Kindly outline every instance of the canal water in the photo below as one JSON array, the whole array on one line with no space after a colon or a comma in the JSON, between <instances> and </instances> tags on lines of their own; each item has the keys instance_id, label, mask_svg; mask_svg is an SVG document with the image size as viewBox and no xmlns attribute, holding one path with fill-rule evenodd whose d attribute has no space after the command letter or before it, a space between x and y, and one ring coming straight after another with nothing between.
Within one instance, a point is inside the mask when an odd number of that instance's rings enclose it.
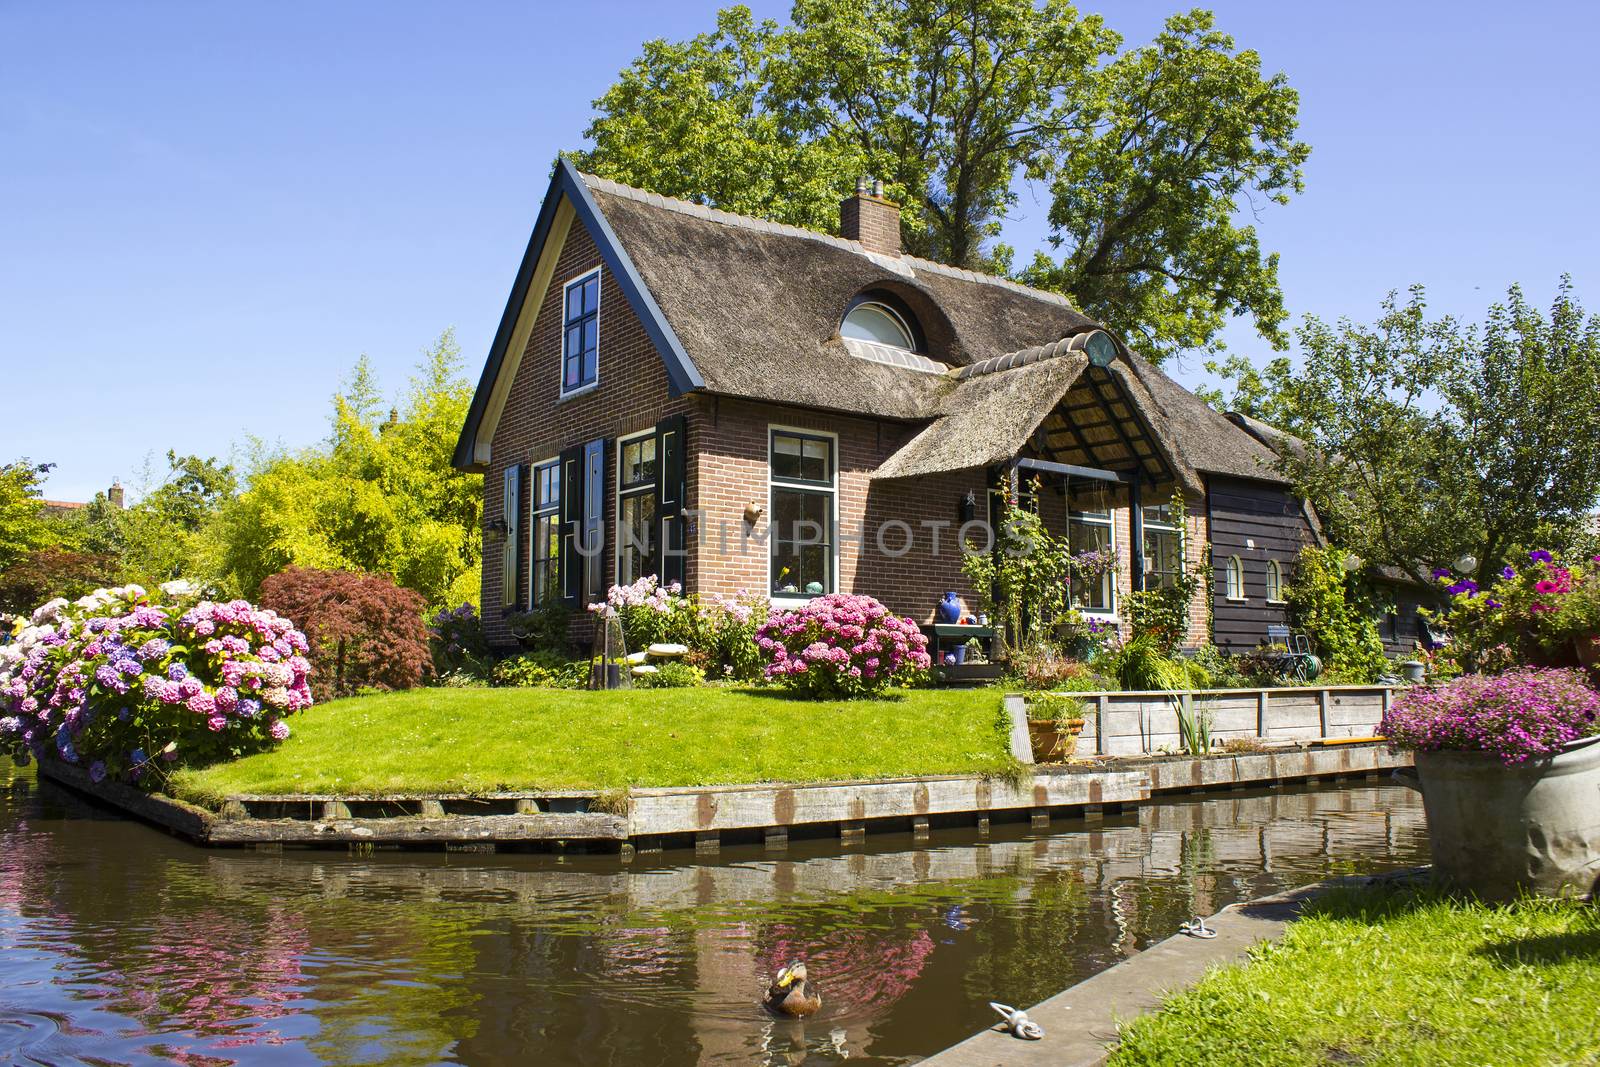
<instances>
[{"instance_id":1,"label":"canal water","mask_svg":"<svg viewBox=\"0 0 1600 1067\"><path fill-rule=\"evenodd\" d=\"M618 857L328 852L261 853L204 851L113 815L0 759L0 1063L117 1064L743 1064L913 1063L992 1022L988 1000L1029 1005L1173 933L1191 915L1336 874L1374 872L1426 862L1425 824L1415 793L1376 783L1174 798L1102 824L1057 822L1048 833L1000 824L984 839L974 831L936 830L931 847L915 847L909 834L872 836L860 847L797 841L775 857L756 847L729 849L709 864L673 851L622 863ZM825 1000L821 1014L804 1021L772 1019L757 1004L767 977L788 959L804 959Z\"/></svg>"}]
</instances>

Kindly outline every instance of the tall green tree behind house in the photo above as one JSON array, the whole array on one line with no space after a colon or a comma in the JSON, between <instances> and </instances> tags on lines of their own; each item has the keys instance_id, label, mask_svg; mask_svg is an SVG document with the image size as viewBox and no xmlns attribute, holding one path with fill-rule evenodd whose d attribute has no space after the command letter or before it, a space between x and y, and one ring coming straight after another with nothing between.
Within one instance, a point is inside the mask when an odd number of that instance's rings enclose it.
<instances>
[{"instance_id":1,"label":"tall green tree behind house","mask_svg":"<svg viewBox=\"0 0 1600 1067\"><path fill-rule=\"evenodd\" d=\"M1039 253L1019 277L1065 294L1158 361L1183 348L1220 348L1217 334L1227 317L1247 314L1274 348L1286 345L1276 257L1263 252L1253 227L1236 221L1241 213L1300 192L1308 147L1296 139L1298 96L1282 74L1263 75L1258 54L1238 48L1203 9L1172 16L1152 43L1123 50L1121 36L1063 0L796 0L789 25L755 21L743 6L722 10L714 30L682 42L651 41L596 104L598 116L586 132L595 147L574 157L580 168L667 195L833 233L839 201L859 174L879 177L903 206L903 246L913 254L964 267L1001 272L1011 269L1012 250L996 242L1002 222L1017 202L1017 178L1049 189L1049 254Z\"/></svg>"},{"instance_id":2,"label":"tall green tree behind house","mask_svg":"<svg viewBox=\"0 0 1600 1067\"><path fill-rule=\"evenodd\" d=\"M330 438L324 446L289 453L256 443L246 465L248 488L221 511L207 529L211 553L203 568L239 594L254 596L262 579L291 565L387 573L434 604L476 600L481 549L481 477L457 473L450 464L453 445L471 398L452 331L446 331L424 355L397 406L385 415L375 375L364 356L335 399Z\"/></svg>"},{"instance_id":3,"label":"tall green tree behind house","mask_svg":"<svg viewBox=\"0 0 1600 1067\"><path fill-rule=\"evenodd\" d=\"M1280 465L1316 506L1332 539L1376 563L1394 565L1425 581L1430 569L1471 554L1484 574L1498 571L1514 548L1585 545L1600 498L1600 316L1586 315L1563 277L1547 314L1529 302L1519 286L1511 286L1505 301L1491 306L1480 328L1427 314L1425 290L1415 285L1404 301L1391 292L1373 325L1308 317L1299 331L1301 364L1278 358L1260 368L1240 357L1207 368L1232 383L1230 395L1214 389L1205 395L1213 405L1254 415L1299 436L1306 446L1285 452Z\"/></svg>"}]
</instances>

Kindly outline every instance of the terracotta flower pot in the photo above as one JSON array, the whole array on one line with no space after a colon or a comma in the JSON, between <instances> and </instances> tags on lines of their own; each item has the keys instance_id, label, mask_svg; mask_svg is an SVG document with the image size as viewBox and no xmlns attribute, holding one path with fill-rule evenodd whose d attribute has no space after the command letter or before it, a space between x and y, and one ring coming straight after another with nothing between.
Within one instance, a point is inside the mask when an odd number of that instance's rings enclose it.
<instances>
[{"instance_id":1,"label":"terracotta flower pot","mask_svg":"<svg viewBox=\"0 0 1600 1067\"><path fill-rule=\"evenodd\" d=\"M1029 720L1028 727L1033 758L1035 763L1064 762L1070 759L1075 750L1077 738L1083 727L1082 720L1076 720L1076 728L1070 723L1059 723L1053 720Z\"/></svg>"}]
</instances>

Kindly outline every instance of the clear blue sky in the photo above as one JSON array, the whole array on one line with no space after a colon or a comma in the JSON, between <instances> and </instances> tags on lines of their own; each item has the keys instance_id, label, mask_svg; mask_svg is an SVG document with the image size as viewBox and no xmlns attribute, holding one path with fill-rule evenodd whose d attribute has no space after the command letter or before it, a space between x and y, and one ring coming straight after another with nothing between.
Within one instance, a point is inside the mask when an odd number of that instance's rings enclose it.
<instances>
[{"instance_id":1,"label":"clear blue sky","mask_svg":"<svg viewBox=\"0 0 1600 1067\"><path fill-rule=\"evenodd\" d=\"M304 446L326 433L329 397L360 352L370 355L391 391L441 329L454 325L475 378L501 311L556 152L579 145L594 100L650 36L682 37L710 26L715 5L666 2L566 5L519 3L88 3L0 0L0 462L23 455L59 464L46 489L51 497L83 500L116 477L134 483L147 456L168 450L225 455L248 435ZM1595 204L1600 83L1593 51L1600 20L1591 4L1288 3L1215 3L1221 25L1301 91L1303 136L1313 147L1305 195L1259 220L1265 245L1282 253L1282 282L1292 313L1370 318L1385 290L1424 281L1437 308L1471 316L1517 279L1542 303L1566 270L1591 309L1600 308L1600 221ZM1106 9L1110 24L1138 43L1178 4L1135 1ZM1007 237L1024 256L1040 240L1045 203L1027 195ZM1233 348L1259 356L1265 349L1242 322L1226 334ZM755 3L758 13L782 16L785 3Z\"/></svg>"}]
</instances>

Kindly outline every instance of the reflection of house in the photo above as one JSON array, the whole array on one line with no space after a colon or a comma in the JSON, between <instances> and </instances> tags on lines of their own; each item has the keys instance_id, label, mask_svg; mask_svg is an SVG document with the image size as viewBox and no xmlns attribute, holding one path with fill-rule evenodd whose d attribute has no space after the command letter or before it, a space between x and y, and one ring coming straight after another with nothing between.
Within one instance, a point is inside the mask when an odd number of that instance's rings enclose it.
<instances>
[{"instance_id":1,"label":"reflection of house","mask_svg":"<svg viewBox=\"0 0 1600 1067\"><path fill-rule=\"evenodd\" d=\"M837 590L871 594L901 612L924 618L945 589L963 589L957 533L967 521L987 519L991 492L1038 482L1040 513L1079 550L1112 547L1118 559L1114 573L1077 591L1084 610L1117 620L1127 593L1201 564L1204 543L1212 542L1217 639L1252 646L1283 618L1282 592L1286 569L1316 526L1273 468L1273 451L1252 433L1212 410L1059 296L900 254L898 207L863 186L843 203L839 238L719 212L583 175L558 164L456 449L456 466L486 473L484 604L513 610L558 601L577 607L599 599L608 585L655 573L700 592L764 591L783 601ZM1191 644L1203 640L1207 604L1198 594L1191 610ZM508 642L502 612L485 611L491 640ZM1177 489L1188 505L1183 531L1167 505Z\"/></svg>"}]
</instances>

